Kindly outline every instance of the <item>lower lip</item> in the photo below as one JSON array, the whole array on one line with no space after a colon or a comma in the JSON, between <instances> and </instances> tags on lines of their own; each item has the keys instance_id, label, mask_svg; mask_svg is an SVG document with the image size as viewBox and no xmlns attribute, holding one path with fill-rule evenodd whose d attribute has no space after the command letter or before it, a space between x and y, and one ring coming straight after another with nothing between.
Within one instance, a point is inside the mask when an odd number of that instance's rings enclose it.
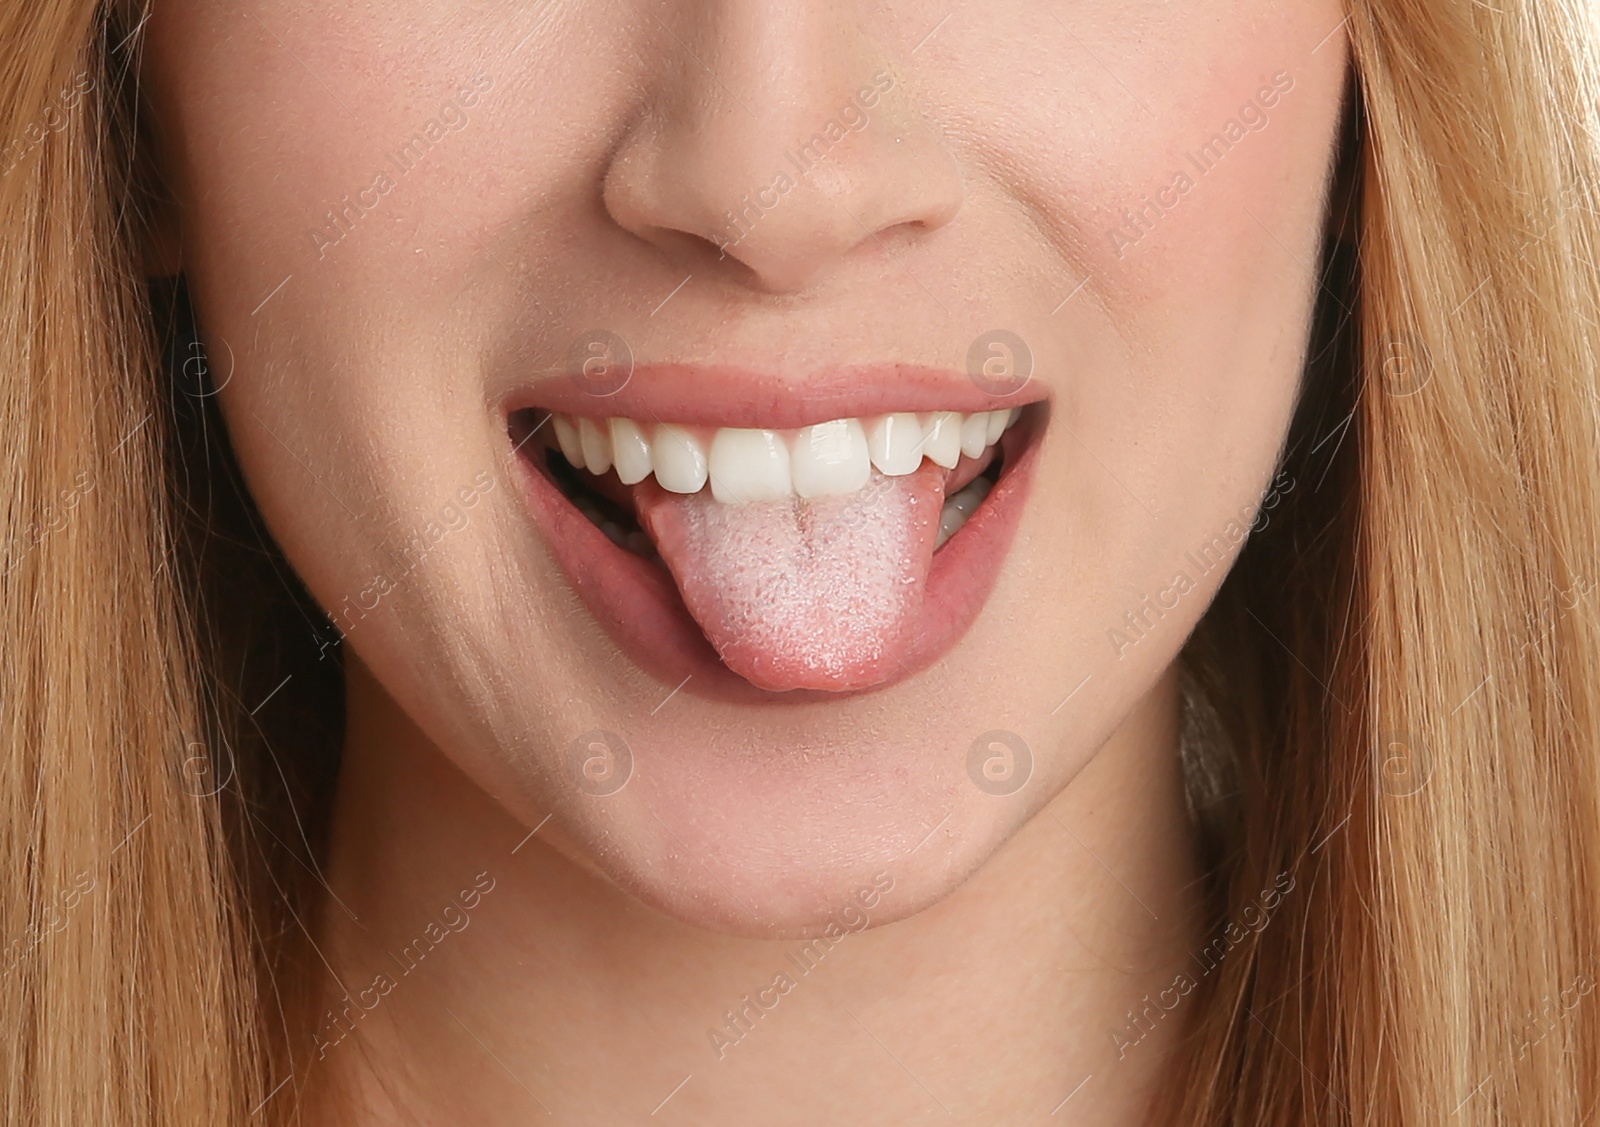
<instances>
[{"instance_id":1,"label":"lower lip","mask_svg":"<svg viewBox=\"0 0 1600 1127\"><path fill-rule=\"evenodd\" d=\"M1025 507L1038 449L1034 436L1043 420L1026 417L1001 437L1005 462L1001 477L978 510L933 557L917 639L898 673L873 686L846 694L802 689L780 693L759 689L728 669L687 611L666 568L617 546L579 511L528 456L519 454L527 503L552 555L581 600L615 643L645 672L691 695L732 702L799 703L834 700L887 687L930 667L954 648L987 602Z\"/></svg>"}]
</instances>

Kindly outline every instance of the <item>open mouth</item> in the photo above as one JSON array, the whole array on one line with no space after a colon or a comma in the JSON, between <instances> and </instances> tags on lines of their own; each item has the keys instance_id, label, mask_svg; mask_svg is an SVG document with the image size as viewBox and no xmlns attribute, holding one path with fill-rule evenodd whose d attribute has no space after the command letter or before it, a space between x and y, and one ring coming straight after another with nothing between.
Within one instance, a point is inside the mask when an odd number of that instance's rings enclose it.
<instances>
[{"instance_id":1,"label":"open mouth","mask_svg":"<svg viewBox=\"0 0 1600 1127\"><path fill-rule=\"evenodd\" d=\"M784 693L794 700L877 688L919 672L954 647L986 601L1020 518L1045 407L1041 402L972 411L907 411L834 418L802 426L768 428L674 421L591 396L584 400L512 406L507 433L526 471L529 505L565 575L596 619L641 668L686 691L739 698Z\"/></svg>"}]
</instances>

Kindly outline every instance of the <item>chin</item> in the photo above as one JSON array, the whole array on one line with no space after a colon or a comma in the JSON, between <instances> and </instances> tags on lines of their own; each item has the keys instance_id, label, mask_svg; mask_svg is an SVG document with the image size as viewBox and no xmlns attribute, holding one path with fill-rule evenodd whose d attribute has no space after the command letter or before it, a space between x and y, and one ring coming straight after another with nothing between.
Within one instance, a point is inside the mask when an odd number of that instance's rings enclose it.
<instances>
[{"instance_id":1,"label":"chin","mask_svg":"<svg viewBox=\"0 0 1600 1127\"><path fill-rule=\"evenodd\" d=\"M839 926L856 932L914 915L951 894L999 847L1025 817L1024 805L977 792L965 775L966 747L865 742L844 750L798 746L656 747L649 761L660 773L641 771L622 791L606 798L604 812L589 804L540 834L549 846L641 902L684 923L725 934L757 938L812 937Z\"/></svg>"}]
</instances>

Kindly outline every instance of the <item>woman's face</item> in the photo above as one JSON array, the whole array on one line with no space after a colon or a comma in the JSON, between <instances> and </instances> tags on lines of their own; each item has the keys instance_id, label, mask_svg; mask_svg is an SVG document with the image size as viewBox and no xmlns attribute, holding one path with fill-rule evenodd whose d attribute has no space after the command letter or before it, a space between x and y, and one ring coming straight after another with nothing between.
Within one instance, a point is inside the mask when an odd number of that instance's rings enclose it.
<instances>
[{"instance_id":1,"label":"woman's face","mask_svg":"<svg viewBox=\"0 0 1600 1127\"><path fill-rule=\"evenodd\" d=\"M232 443L270 529L333 623L305 645L343 653L379 707L397 709L472 781L563 852L668 913L712 928L750 934L818 927L888 872L897 890L882 919L920 909L956 887L1171 682L1164 675L1249 529L1293 483L1273 478L1304 358L1345 62L1340 5L1262 0L933 3L497 3L161 0L150 25L145 79L178 207L170 232L193 291Z\"/></svg>"}]
</instances>

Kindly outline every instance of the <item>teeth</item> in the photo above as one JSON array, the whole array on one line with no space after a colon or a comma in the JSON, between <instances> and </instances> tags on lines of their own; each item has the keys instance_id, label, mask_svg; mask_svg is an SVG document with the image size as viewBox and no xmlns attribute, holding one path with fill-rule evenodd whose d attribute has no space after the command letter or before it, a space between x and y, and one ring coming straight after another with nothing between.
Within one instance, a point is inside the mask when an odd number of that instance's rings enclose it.
<instances>
[{"instance_id":1,"label":"teeth","mask_svg":"<svg viewBox=\"0 0 1600 1127\"><path fill-rule=\"evenodd\" d=\"M898 413L881 417L873 422L868 433L868 444L872 464L887 476L902 476L912 473L920 466L923 456L923 430L916 416L908 413Z\"/></svg>"},{"instance_id":2,"label":"teeth","mask_svg":"<svg viewBox=\"0 0 1600 1127\"><path fill-rule=\"evenodd\" d=\"M936 550L941 547L959 530L987 496L993 484L988 478L979 477L945 501L941 511L940 526L936 542Z\"/></svg>"},{"instance_id":3,"label":"teeth","mask_svg":"<svg viewBox=\"0 0 1600 1127\"><path fill-rule=\"evenodd\" d=\"M955 468L961 455L961 435L962 415L954 412L941 412L930 417L925 430L926 435L922 451L925 456L943 468Z\"/></svg>"},{"instance_id":4,"label":"teeth","mask_svg":"<svg viewBox=\"0 0 1600 1127\"><path fill-rule=\"evenodd\" d=\"M657 427L651 446L651 455L658 484L668 491L686 494L698 492L707 481L707 459L705 450L697 438L685 429L668 424L662 424Z\"/></svg>"},{"instance_id":5,"label":"teeth","mask_svg":"<svg viewBox=\"0 0 1600 1127\"><path fill-rule=\"evenodd\" d=\"M620 480L626 485L636 484L652 474L653 466L650 443L636 423L626 418L611 418L610 423L610 433L614 456L614 465Z\"/></svg>"},{"instance_id":6,"label":"teeth","mask_svg":"<svg viewBox=\"0 0 1600 1127\"><path fill-rule=\"evenodd\" d=\"M694 494L710 483L714 499L729 504L853 494L867 485L874 466L887 477L915 473L925 457L944 469L954 468L962 457L977 458L1020 418L1020 407L965 415L956 412L894 413L865 420L847 417L790 431L736 428L690 428L673 424L641 424L631 419L552 416L556 444L572 466L600 475L614 469L622 484L635 485L653 474L662 489L681 494ZM947 501L941 517L941 542L954 532L982 499L989 486L975 482Z\"/></svg>"},{"instance_id":7,"label":"teeth","mask_svg":"<svg viewBox=\"0 0 1600 1127\"><path fill-rule=\"evenodd\" d=\"M955 510L964 519L972 515L987 495L992 484L988 478L980 477L952 496L946 503L946 508Z\"/></svg>"},{"instance_id":8,"label":"teeth","mask_svg":"<svg viewBox=\"0 0 1600 1127\"><path fill-rule=\"evenodd\" d=\"M592 473L599 475L604 473L612 466L612 446L609 434L609 428L603 430L601 425L588 418L580 418L578 422L579 439L586 468Z\"/></svg>"},{"instance_id":9,"label":"teeth","mask_svg":"<svg viewBox=\"0 0 1600 1127\"><path fill-rule=\"evenodd\" d=\"M963 455L969 457L978 457L988 444L987 435L988 417L987 413L978 413L966 417L963 421L960 430L960 448Z\"/></svg>"},{"instance_id":10,"label":"teeth","mask_svg":"<svg viewBox=\"0 0 1600 1127\"><path fill-rule=\"evenodd\" d=\"M567 461L577 468L584 468L586 464L583 457L578 428L570 420L560 415L554 415L553 422L560 448Z\"/></svg>"},{"instance_id":11,"label":"teeth","mask_svg":"<svg viewBox=\"0 0 1600 1127\"><path fill-rule=\"evenodd\" d=\"M777 433L767 430L723 428L717 431L712 441L708 461L708 470L714 499L725 504L739 504L781 499L792 495L790 456L788 446Z\"/></svg>"},{"instance_id":12,"label":"teeth","mask_svg":"<svg viewBox=\"0 0 1600 1127\"><path fill-rule=\"evenodd\" d=\"M860 421L855 419L843 419L801 428L794 441L790 462L794 490L802 499L829 495L846 495L861 490L870 478L871 464L867 437Z\"/></svg>"}]
</instances>

